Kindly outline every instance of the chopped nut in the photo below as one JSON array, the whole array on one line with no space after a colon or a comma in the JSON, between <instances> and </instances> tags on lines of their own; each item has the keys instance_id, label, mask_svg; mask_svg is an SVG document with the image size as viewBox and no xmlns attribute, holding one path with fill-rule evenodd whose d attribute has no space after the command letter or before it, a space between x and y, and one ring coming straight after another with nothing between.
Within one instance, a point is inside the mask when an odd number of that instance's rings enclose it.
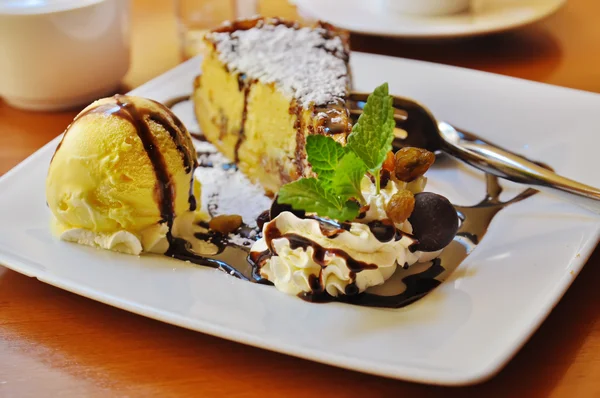
<instances>
[{"instance_id":1,"label":"chopped nut","mask_svg":"<svg viewBox=\"0 0 600 398\"><path fill-rule=\"evenodd\" d=\"M424 149L413 147L405 147L396 152L395 157L395 175L397 179L406 182L410 182L414 180L425 173L434 162L436 158L434 154Z\"/></svg>"},{"instance_id":2,"label":"chopped nut","mask_svg":"<svg viewBox=\"0 0 600 398\"><path fill-rule=\"evenodd\" d=\"M407 190L401 190L394 194L391 198L386 207L386 213L389 218L395 223L401 223L405 221L410 216L414 209L415 201L413 193Z\"/></svg>"},{"instance_id":3,"label":"chopped nut","mask_svg":"<svg viewBox=\"0 0 600 398\"><path fill-rule=\"evenodd\" d=\"M241 216L237 215L218 215L210 220L209 224L209 228L220 233L224 234L228 234L235 231L242 225L243 221Z\"/></svg>"},{"instance_id":4,"label":"chopped nut","mask_svg":"<svg viewBox=\"0 0 600 398\"><path fill-rule=\"evenodd\" d=\"M391 151L389 151L384 162L382 166L383 169L388 171L393 172L395 168L395 164L394 153Z\"/></svg>"}]
</instances>

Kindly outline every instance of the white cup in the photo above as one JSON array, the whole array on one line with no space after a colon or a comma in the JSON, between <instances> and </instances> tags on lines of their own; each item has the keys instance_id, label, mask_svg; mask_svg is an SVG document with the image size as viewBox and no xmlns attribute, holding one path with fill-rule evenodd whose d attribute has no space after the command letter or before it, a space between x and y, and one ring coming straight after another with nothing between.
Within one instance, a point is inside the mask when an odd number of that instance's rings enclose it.
<instances>
[{"instance_id":1,"label":"white cup","mask_svg":"<svg viewBox=\"0 0 600 398\"><path fill-rule=\"evenodd\" d=\"M32 110L54 110L70 108L87 103L115 91L129 68L130 58L130 0L0 0L0 96L9 104L15 107Z\"/></svg>"},{"instance_id":2,"label":"white cup","mask_svg":"<svg viewBox=\"0 0 600 398\"><path fill-rule=\"evenodd\" d=\"M427 16L438 16L455 14L469 9L472 0L380 0L380 11L388 12L390 11L405 14Z\"/></svg>"}]
</instances>

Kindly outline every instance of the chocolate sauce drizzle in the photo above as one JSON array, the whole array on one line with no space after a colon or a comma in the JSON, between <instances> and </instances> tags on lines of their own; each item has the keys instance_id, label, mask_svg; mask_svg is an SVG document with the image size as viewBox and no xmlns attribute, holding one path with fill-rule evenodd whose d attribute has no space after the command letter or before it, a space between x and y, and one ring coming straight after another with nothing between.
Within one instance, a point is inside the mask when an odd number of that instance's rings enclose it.
<instances>
[{"instance_id":1,"label":"chocolate sauce drizzle","mask_svg":"<svg viewBox=\"0 0 600 398\"><path fill-rule=\"evenodd\" d=\"M321 303L334 301L370 307L400 308L419 300L442 283L482 240L494 216L505 207L534 195L537 191L533 189L527 189L508 201L503 202L499 199L502 189L496 177L486 174L486 197L474 206L455 206L461 225L453 241L445 248L440 256L432 261L422 272L413 273L404 265L399 266L396 272L409 274L401 278L404 289L400 294L384 295L367 292L359 293L357 285L353 282L346 287L345 295L334 297L326 292L320 277L312 276L309 281L313 291L298 295L304 300ZM367 269L376 269L376 265L357 261L340 249L324 248L312 241L296 234L283 234L273 225L269 225L265 234L266 242L270 249L261 253L249 252L249 248L237 245L223 237L216 239L212 236L198 236L215 244L219 247L217 254L210 256L200 256L190 251L190 244L178 238L174 239L167 255L196 264L220 269L233 276L251 282L272 285L272 283L260 276L260 266L273 255L272 240L280 238L287 238L292 249L312 247L314 261L324 267L324 256L328 252L345 258L351 271L350 275L354 282L356 274ZM378 241L387 242L392 239L399 240L405 235L385 222L378 221L367 224ZM311 217L318 220L323 234L330 239L334 239L341 233L350 229L350 224L317 217Z\"/></svg>"},{"instance_id":2,"label":"chocolate sauce drizzle","mask_svg":"<svg viewBox=\"0 0 600 398\"><path fill-rule=\"evenodd\" d=\"M377 265L356 260L343 250L334 248L326 248L311 240L297 234L291 233L282 234L277 228L274 223L267 225L264 235L265 240L271 253L275 252L272 243L274 239L284 238L288 240L292 251L300 247L305 251L311 246L313 250L313 260L322 267L326 266L325 256L328 254L342 258L346 261L347 265L351 272L357 273L369 269L378 269Z\"/></svg>"},{"instance_id":3,"label":"chocolate sauce drizzle","mask_svg":"<svg viewBox=\"0 0 600 398\"><path fill-rule=\"evenodd\" d=\"M503 202L499 199L502 189L496 177L486 173L486 197L474 206L455 206L461 222L459 230L453 241L444 249L439 257L433 260L431 266L422 272L406 276L402 280L406 288L402 293L390 296L383 296L366 292L355 296L341 296L331 300L353 304L380 307L400 308L412 303L423 297L443 282L463 261L481 241L495 215L504 208L512 204L523 200L538 192L534 189L527 189L508 201Z\"/></svg>"},{"instance_id":4,"label":"chocolate sauce drizzle","mask_svg":"<svg viewBox=\"0 0 600 398\"><path fill-rule=\"evenodd\" d=\"M365 263L354 259L343 250L332 248L325 248L306 238L293 233L283 234L272 224L267 228L265 238L270 250L262 252L249 252L249 248L232 244L226 238L212 242L220 245L219 253L213 256L199 256L187 250L183 244L179 244L170 249L168 255L200 265L218 268L229 274L244 280L264 284L273 284L260 276L260 266L273 255L272 240L280 238L287 238L292 249L313 247L313 261L323 266L326 252L345 258L350 270L351 283L345 288L345 295L333 297L325 291L323 282L319 276L312 277L310 281L313 292L303 293L298 296L307 301L321 303L334 301L363 306L391 308L400 308L412 303L423 297L443 282L474 249L484 236L490 223L495 215L506 206L528 198L538 191L531 189L527 189L509 201L503 202L499 200L501 189L496 177L487 175L487 196L475 206L455 206L462 222L460 229L453 241L445 248L440 256L432 261L423 271L410 274L412 270L398 268L397 273L408 273L401 280L405 288L400 294L384 295L367 292L359 293L355 282L357 273L370 269L376 269L378 265ZM377 239L383 242L400 239L403 235L384 222L373 222L368 224ZM349 224L316 218L320 221L322 230L329 239L335 239L339 233L349 230ZM249 263L245 263L246 257Z\"/></svg>"},{"instance_id":5,"label":"chocolate sauce drizzle","mask_svg":"<svg viewBox=\"0 0 600 398\"><path fill-rule=\"evenodd\" d=\"M182 154L185 173L190 173L190 186L188 194L189 211L195 211L197 206L196 199L193 193L194 179L192 171L198 166L198 160L194 150L194 146L189 135L186 132L186 128L178 118L170 112L172 121L165 117L164 115L157 112L148 113L148 119L162 126L168 132L178 151ZM164 105L152 100L156 104L161 107ZM144 121L144 125L148 128L147 121Z\"/></svg>"},{"instance_id":6,"label":"chocolate sauce drizzle","mask_svg":"<svg viewBox=\"0 0 600 398\"><path fill-rule=\"evenodd\" d=\"M246 262L247 252L248 249L235 245L231 244L227 241L215 241L211 240L211 243L215 243L218 248L218 253L211 256L202 256L197 254L192 251L189 242L181 238L173 237L171 240L169 249L165 254L166 256L189 262L198 265L218 269L230 275L243 280L260 282L254 278L252 267Z\"/></svg>"},{"instance_id":7,"label":"chocolate sauce drizzle","mask_svg":"<svg viewBox=\"0 0 600 398\"><path fill-rule=\"evenodd\" d=\"M239 163L239 151L241 146L246 138L245 129L245 125L247 117L248 109L248 99L251 88L255 81L254 80L250 80L244 75L238 75L238 86L240 90L243 94L243 107L242 111L240 128L238 138L234 150L234 163L237 164Z\"/></svg>"},{"instance_id":8,"label":"chocolate sauce drizzle","mask_svg":"<svg viewBox=\"0 0 600 398\"><path fill-rule=\"evenodd\" d=\"M119 96L116 99L116 103L120 110L113 114L128 119L132 125L133 124L145 150L152 164L157 181L155 187L155 199L158 205L161 216L161 222L166 222L170 233L175 215L174 203L175 197L174 187L171 174L169 173L167 164L144 115L133 105L134 104Z\"/></svg>"},{"instance_id":9,"label":"chocolate sauce drizzle","mask_svg":"<svg viewBox=\"0 0 600 398\"><path fill-rule=\"evenodd\" d=\"M164 106L170 109L179 104L185 102L193 100L190 95L183 95L181 96L175 97L164 102ZM190 136L200 141L206 142L208 141L204 134L200 132L195 132L189 131ZM178 127L183 125L179 119L175 117L175 122L178 123Z\"/></svg>"}]
</instances>

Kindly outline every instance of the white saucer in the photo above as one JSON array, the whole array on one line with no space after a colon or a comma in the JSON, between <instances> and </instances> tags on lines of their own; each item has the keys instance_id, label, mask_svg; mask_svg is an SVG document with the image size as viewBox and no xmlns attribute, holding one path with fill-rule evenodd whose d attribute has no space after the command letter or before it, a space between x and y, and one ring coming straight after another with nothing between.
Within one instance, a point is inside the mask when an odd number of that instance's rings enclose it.
<instances>
[{"instance_id":1,"label":"white saucer","mask_svg":"<svg viewBox=\"0 0 600 398\"><path fill-rule=\"evenodd\" d=\"M353 32L374 35L397 37L428 38L443 38L471 36L493 33L512 29L524 26L545 18L555 12L564 4L567 0L475 0L475 4L472 10L454 15L429 17L419 16L413 16L384 11L379 8L378 1L352 0L294 0L300 13L308 17L326 21L335 25Z\"/></svg>"}]
</instances>

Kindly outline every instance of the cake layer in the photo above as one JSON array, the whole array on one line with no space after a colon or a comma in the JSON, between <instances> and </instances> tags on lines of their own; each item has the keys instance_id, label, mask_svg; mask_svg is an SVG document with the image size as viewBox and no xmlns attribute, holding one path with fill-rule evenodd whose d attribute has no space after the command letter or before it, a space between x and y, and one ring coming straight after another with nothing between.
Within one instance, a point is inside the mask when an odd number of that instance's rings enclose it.
<instances>
[{"instance_id":1,"label":"cake layer","mask_svg":"<svg viewBox=\"0 0 600 398\"><path fill-rule=\"evenodd\" d=\"M343 144L351 130L350 118L345 103L350 84L347 39L328 25L320 24L313 28L303 27L276 19L257 18L226 25L206 35L206 51L202 67L202 75L197 78L194 91L195 113L205 136L254 181L260 182L267 192L276 192L281 185L310 174L305 151L306 136L310 134L327 134Z\"/></svg>"}]
</instances>

